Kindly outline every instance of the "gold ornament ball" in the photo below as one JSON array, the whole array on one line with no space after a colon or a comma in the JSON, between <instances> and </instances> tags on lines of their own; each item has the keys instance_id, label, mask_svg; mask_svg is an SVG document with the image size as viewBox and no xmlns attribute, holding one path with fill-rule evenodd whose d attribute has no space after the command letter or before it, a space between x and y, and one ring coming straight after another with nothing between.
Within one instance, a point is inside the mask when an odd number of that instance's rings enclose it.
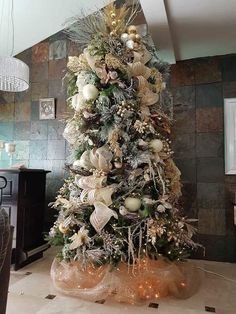
<instances>
[{"instance_id":1,"label":"gold ornament ball","mask_svg":"<svg viewBox=\"0 0 236 314\"><path fill-rule=\"evenodd\" d=\"M151 140L149 144L150 148L155 152L158 153L162 151L163 149L163 143L162 141L158 139L153 139L155 140Z\"/></svg>"},{"instance_id":2,"label":"gold ornament ball","mask_svg":"<svg viewBox=\"0 0 236 314\"><path fill-rule=\"evenodd\" d=\"M67 228L62 224L64 223L60 223L59 227L59 231L64 234L67 233L68 229L69 228Z\"/></svg>"},{"instance_id":3,"label":"gold ornament ball","mask_svg":"<svg viewBox=\"0 0 236 314\"><path fill-rule=\"evenodd\" d=\"M116 17L116 13L112 12L111 15L110 15L112 19L115 19Z\"/></svg>"},{"instance_id":4,"label":"gold ornament ball","mask_svg":"<svg viewBox=\"0 0 236 314\"><path fill-rule=\"evenodd\" d=\"M136 35L134 33L130 33L132 34L129 34L129 39L135 41L136 39Z\"/></svg>"},{"instance_id":5,"label":"gold ornament ball","mask_svg":"<svg viewBox=\"0 0 236 314\"><path fill-rule=\"evenodd\" d=\"M112 21L111 25L112 23L112 27L113 25L114 27L118 24L117 23L116 21Z\"/></svg>"},{"instance_id":6,"label":"gold ornament ball","mask_svg":"<svg viewBox=\"0 0 236 314\"><path fill-rule=\"evenodd\" d=\"M136 42L134 42L134 49L138 49L139 48L139 44Z\"/></svg>"},{"instance_id":7,"label":"gold ornament ball","mask_svg":"<svg viewBox=\"0 0 236 314\"><path fill-rule=\"evenodd\" d=\"M137 29L136 26L132 25L130 25L127 30L129 34L133 33L136 34L137 33Z\"/></svg>"},{"instance_id":8,"label":"gold ornament ball","mask_svg":"<svg viewBox=\"0 0 236 314\"><path fill-rule=\"evenodd\" d=\"M139 198L131 197L127 197L125 200L125 207L126 207L128 211L133 212L135 212L139 210L141 206L141 200Z\"/></svg>"}]
</instances>

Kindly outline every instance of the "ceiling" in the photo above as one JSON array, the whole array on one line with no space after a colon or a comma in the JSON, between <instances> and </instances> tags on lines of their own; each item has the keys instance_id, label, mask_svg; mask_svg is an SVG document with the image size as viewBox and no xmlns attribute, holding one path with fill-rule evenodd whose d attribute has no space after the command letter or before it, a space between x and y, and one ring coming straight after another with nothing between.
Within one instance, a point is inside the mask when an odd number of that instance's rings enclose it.
<instances>
[{"instance_id":1,"label":"ceiling","mask_svg":"<svg viewBox=\"0 0 236 314\"><path fill-rule=\"evenodd\" d=\"M140 0L152 36L157 47L159 48L160 56L165 60L173 63L177 60L184 60L198 57L227 54L236 52L236 42L235 38L236 20L236 0L231 0ZM86 12L91 13L103 7L107 0L18 0L14 0L14 54L21 52L62 29L66 19L77 14L79 15L82 9ZM11 0L0 0L0 55L8 55L11 53L12 39L12 28L9 24L9 18Z\"/></svg>"}]
</instances>

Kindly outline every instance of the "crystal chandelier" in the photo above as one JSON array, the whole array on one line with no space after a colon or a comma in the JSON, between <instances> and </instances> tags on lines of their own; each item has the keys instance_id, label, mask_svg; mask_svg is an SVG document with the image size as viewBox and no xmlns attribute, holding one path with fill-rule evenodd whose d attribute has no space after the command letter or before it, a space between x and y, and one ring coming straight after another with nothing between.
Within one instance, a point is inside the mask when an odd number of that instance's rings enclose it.
<instances>
[{"instance_id":1,"label":"crystal chandelier","mask_svg":"<svg viewBox=\"0 0 236 314\"><path fill-rule=\"evenodd\" d=\"M25 63L18 59L13 57L0 57L0 90L4 91L13 92L20 92L28 89L29 85L29 68Z\"/></svg>"},{"instance_id":2,"label":"crystal chandelier","mask_svg":"<svg viewBox=\"0 0 236 314\"><path fill-rule=\"evenodd\" d=\"M14 57L10 57L8 56L6 57L0 56L0 90L2 91L13 92L20 92L28 89L29 87L29 67L22 61ZM11 2L11 13L12 35L12 55L14 48L14 33L13 10L13 0Z\"/></svg>"}]
</instances>

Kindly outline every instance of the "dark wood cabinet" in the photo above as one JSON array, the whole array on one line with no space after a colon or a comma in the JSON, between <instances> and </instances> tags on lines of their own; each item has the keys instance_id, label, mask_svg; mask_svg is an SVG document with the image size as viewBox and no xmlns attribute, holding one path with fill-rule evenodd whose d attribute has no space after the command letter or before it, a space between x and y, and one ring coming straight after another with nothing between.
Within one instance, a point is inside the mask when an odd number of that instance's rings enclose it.
<instances>
[{"instance_id":1,"label":"dark wood cabinet","mask_svg":"<svg viewBox=\"0 0 236 314\"><path fill-rule=\"evenodd\" d=\"M44 240L43 230L45 206L45 196L46 176L49 171L34 169L0 169L0 175L5 177L7 180L7 186L3 191L2 206L9 215L11 224L14 226L12 261L15 270L16 270L37 259L43 256L43 252L48 246Z\"/></svg>"}]
</instances>

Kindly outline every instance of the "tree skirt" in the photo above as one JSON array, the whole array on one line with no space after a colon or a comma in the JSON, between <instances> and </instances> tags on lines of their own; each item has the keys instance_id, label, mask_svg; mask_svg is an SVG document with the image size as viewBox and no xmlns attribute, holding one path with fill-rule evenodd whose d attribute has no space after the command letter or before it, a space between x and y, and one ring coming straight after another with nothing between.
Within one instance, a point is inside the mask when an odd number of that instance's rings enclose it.
<instances>
[{"instance_id":1,"label":"tree skirt","mask_svg":"<svg viewBox=\"0 0 236 314\"><path fill-rule=\"evenodd\" d=\"M129 266L126 264L120 264L116 269L111 269L111 265L105 265L98 267L92 265L83 270L79 262L68 263L58 261L58 259L54 259L51 269L51 275L55 288L59 291L65 294L87 300L94 301L110 298L118 302L134 304L140 304L156 300L168 296L173 296L181 299L185 299L191 296L197 291L200 284L200 277L199 272L194 265L189 262L171 262L163 259L155 260L144 258L135 266Z\"/></svg>"}]
</instances>

